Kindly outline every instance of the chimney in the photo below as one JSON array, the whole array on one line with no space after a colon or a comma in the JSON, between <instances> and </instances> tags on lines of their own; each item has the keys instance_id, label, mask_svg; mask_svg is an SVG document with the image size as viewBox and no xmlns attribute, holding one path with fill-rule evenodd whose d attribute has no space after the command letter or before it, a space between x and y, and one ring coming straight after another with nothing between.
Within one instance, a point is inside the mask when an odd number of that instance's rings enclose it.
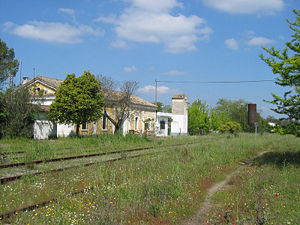
<instances>
[{"instance_id":1,"label":"chimney","mask_svg":"<svg viewBox=\"0 0 300 225\"><path fill-rule=\"evenodd\" d=\"M23 80L22 85L26 84L29 80L29 77L23 77Z\"/></svg>"}]
</instances>

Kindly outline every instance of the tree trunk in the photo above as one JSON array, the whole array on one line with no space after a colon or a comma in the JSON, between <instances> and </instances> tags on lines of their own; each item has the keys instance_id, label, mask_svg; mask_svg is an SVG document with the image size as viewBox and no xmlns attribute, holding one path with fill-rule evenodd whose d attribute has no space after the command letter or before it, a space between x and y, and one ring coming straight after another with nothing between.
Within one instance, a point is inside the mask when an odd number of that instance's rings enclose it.
<instances>
[{"instance_id":1,"label":"tree trunk","mask_svg":"<svg viewBox=\"0 0 300 225\"><path fill-rule=\"evenodd\" d=\"M118 134L120 130L120 126L116 125L115 128L114 135Z\"/></svg>"},{"instance_id":2,"label":"tree trunk","mask_svg":"<svg viewBox=\"0 0 300 225\"><path fill-rule=\"evenodd\" d=\"M76 136L79 137L79 130L80 124L76 124Z\"/></svg>"}]
</instances>

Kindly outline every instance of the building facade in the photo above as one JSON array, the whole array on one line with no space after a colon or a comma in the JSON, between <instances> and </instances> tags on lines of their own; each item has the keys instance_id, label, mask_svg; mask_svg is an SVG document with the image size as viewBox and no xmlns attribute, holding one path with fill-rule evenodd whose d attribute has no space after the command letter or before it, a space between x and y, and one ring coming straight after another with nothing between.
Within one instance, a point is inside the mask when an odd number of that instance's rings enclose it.
<instances>
[{"instance_id":1,"label":"building facade","mask_svg":"<svg viewBox=\"0 0 300 225\"><path fill-rule=\"evenodd\" d=\"M168 113L160 112L157 113L156 128L156 135L159 136L165 136L172 135L170 136L188 135L188 100L186 95L184 94L175 94L172 98L172 113Z\"/></svg>"},{"instance_id":2,"label":"building facade","mask_svg":"<svg viewBox=\"0 0 300 225\"><path fill-rule=\"evenodd\" d=\"M55 123L51 122L47 116L47 111L49 111L51 103L54 101L57 88L63 81L61 80L42 76L38 76L31 80L25 79L23 82L22 87L27 88L35 95L33 103L40 104L40 112L38 120L35 121L34 128L34 138L39 139L46 139L52 137L64 137L76 134L75 133L75 126L73 125ZM125 134L129 133L127 132L142 134L146 133L155 135L154 128L155 130L154 122L156 119L156 114L157 106L145 100L133 95L131 99L129 110L129 116L124 122L121 131ZM79 135L91 135L112 134L116 130L113 124L107 117L103 116L98 120L91 123L81 125L79 131ZM104 100L105 98L106 112L111 118L116 119L118 108L118 104L117 103L118 99L122 94L116 91L103 90Z\"/></svg>"}]
</instances>

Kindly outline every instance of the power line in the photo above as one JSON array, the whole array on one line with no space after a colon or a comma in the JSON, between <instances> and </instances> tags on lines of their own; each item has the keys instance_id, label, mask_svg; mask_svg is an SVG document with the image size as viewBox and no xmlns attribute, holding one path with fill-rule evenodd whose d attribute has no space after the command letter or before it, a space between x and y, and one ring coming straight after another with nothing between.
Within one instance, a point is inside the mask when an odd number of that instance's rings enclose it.
<instances>
[{"instance_id":1,"label":"power line","mask_svg":"<svg viewBox=\"0 0 300 225\"><path fill-rule=\"evenodd\" d=\"M212 84L228 84L245 83L253 83L270 82L274 82L274 80L254 80L238 81L160 81L158 80L155 82L160 83L189 83Z\"/></svg>"}]
</instances>

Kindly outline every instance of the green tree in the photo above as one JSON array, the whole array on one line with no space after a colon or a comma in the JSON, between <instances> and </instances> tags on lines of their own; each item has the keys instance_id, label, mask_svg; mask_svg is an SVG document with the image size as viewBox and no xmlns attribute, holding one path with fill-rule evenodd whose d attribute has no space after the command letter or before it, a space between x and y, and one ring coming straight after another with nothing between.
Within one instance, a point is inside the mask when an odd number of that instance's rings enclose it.
<instances>
[{"instance_id":1,"label":"green tree","mask_svg":"<svg viewBox=\"0 0 300 225\"><path fill-rule=\"evenodd\" d=\"M26 89L22 88L20 88L13 90L9 89L3 94L2 92L0 95L0 136L11 137L33 137L33 125L34 121L37 117L38 109L38 105L31 104L32 97L30 92Z\"/></svg>"},{"instance_id":2,"label":"green tree","mask_svg":"<svg viewBox=\"0 0 300 225\"><path fill-rule=\"evenodd\" d=\"M188 109L188 119L189 117L188 124L188 130L190 134L195 135L200 134L204 134L209 132L210 125L210 121L209 110L210 112L209 106L205 103L207 102L203 102L199 99L195 101L194 101L190 107Z\"/></svg>"},{"instance_id":3,"label":"green tree","mask_svg":"<svg viewBox=\"0 0 300 225\"><path fill-rule=\"evenodd\" d=\"M170 105L164 105L162 108L162 112L169 113L173 112L172 111L172 106Z\"/></svg>"},{"instance_id":4,"label":"green tree","mask_svg":"<svg viewBox=\"0 0 300 225\"><path fill-rule=\"evenodd\" d=\"M19 64L18 60L14 59L15 55L14 53L14 49L11 48L11 49L8 48L5 42L0 39L0 89L6 79L10 76L15 76L17 72Z\"/></svg>"},{"instance_id":5,"label":"green tree","mask_svg":"<svg viewBox=\"0 0 300 225\"><path fill-rule=\"evenodd\" d=\"M158 108L157 107L157 112L161 112L170 113L172 112L172 107L169 105L165 105L161 102L157 102L157 104L156 104ZM155 104L154 102L153 104Z\"/></svg>"},{"instance_id":6,"label":"green tree","mask_svg":"<svg viewBox=\"0 0 300 225\"><path fill-rule=\"evenodd\" d=\"M291 133L295 134L300 135L300 122L299 124L300 116L300 10L294 10L296 17L296 22L291 22L287 19L290 29L295 33L291 36L292 40L286 43L287 47L282 50L276 50L273 46L271 49L263 48L270 56L266 58L261 54L260 56L262 60L268 64L272 68L272 72L279 75L275 83L281 86L290 88L284 93L283 97L281 97L273 93L272 92L273 100L271 101L267 101L277 106L272 110L279 114L286 115L290 121L292 126L286 127L287 133Z\"/></svg>"},{"instance_id":7,"label":"green tree","mask_svg":"<svg viewBox=\"0 0 300 225\"><path fill-rule=\"evenodd\" d=\"M162 112L163 107L163 103L161 102L157 102L156 106L157 104L157 112ZM154 102L153 104L155 104Z\"/></svg>"},{"instance_id":8,"label":"green tree","mask_svg":"<svg viewBox=\"0 0 300 225\"><path fill-rule=\"evenodd\" d=\"M56 97L54 101L50 106L49 116L53 121L66 124L76 124L76 135L79 136L79 128L82 124L91 122L96 120L101 119L104 102L103 96L101 90L101 83L95 79L95 76L90 73L85 71L82 76L76 78L74 74L69 74L57 90Z\"/></svg>"},{"instance_id":9,"label":"green tree","mask_svg":"<svg viewBox=\"0 0 300 225\"><path fill-rule=\"evenodd\" d=\"M243 131L249 131L250 129L249 125L248 124L248 103L243 100L235 100L221 99L217 102L216 111L219 113L224 115L225 117L226 113L230 121L236 122L241 125Z\"/></svg>"},{"instance_id":10,"label":"green tree","mask_svg":"<svg viewBox=\"0 0 300 225\"><path fill-rule=\"evenodd\" d=\"M220 112L215 109L216 108L211 108L210 111L210 129L214 131L216 131L220 128L219 127L226 123L230 121L230 119L229 115L225 112Z\"/></svg>"}]
</instances>

